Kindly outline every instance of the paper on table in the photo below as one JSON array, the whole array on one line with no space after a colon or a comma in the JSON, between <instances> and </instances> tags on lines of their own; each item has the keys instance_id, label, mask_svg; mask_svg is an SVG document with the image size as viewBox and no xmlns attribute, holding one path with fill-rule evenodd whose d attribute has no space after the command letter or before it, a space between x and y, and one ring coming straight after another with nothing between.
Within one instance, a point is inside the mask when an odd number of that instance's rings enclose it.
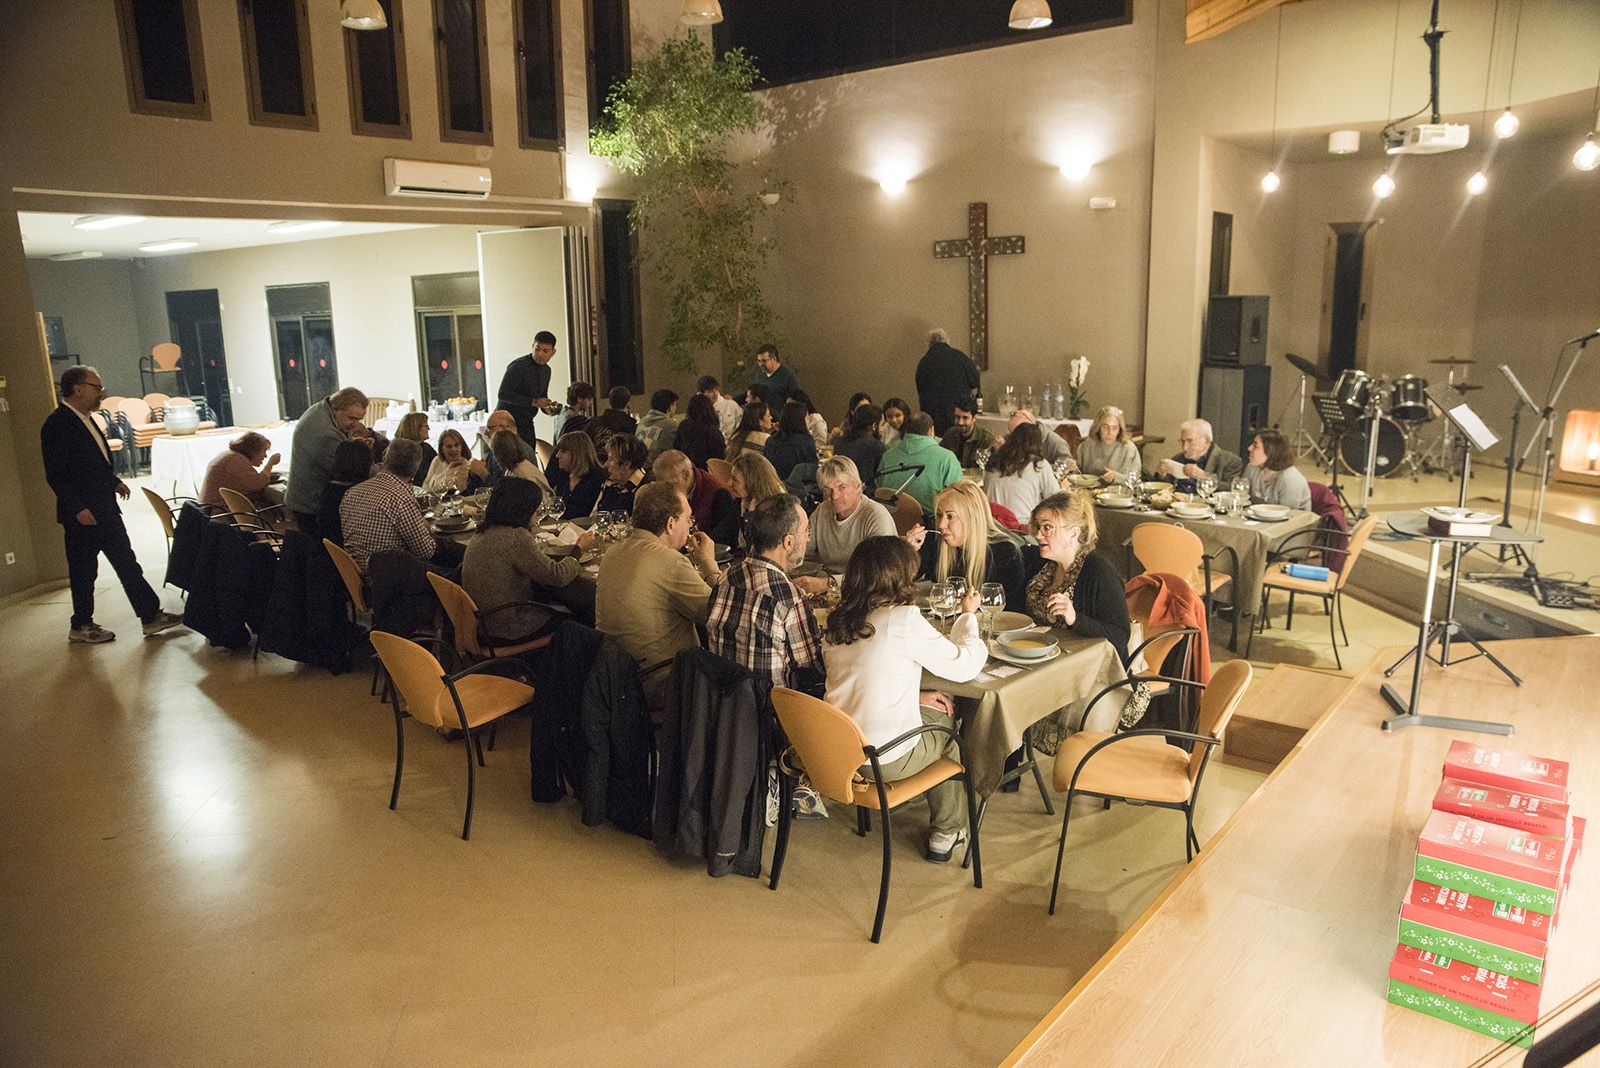
<instances>
[{"instance_id":1,"label":"paper on table","mask_svg":"<svg viewBox=\"0 0 1600 1068\"><path fill-rule=\"evenodd\" d=\"M572 523L566 523L554 534L551 540L558 544L567 545L575 544L581 534L582 530Z\"/></svg>"},{"instance_id":2,"label":"paper on table","mask_svg":"<svg viewBox=\"0 0 1600 1068\"><path fill-rule=\"evenodd\" d=\"M996 663L976 676L979 682L990 682L1009 677L1019 673L1024 670L1020 666Z\"/></svg>"}]
</instances>

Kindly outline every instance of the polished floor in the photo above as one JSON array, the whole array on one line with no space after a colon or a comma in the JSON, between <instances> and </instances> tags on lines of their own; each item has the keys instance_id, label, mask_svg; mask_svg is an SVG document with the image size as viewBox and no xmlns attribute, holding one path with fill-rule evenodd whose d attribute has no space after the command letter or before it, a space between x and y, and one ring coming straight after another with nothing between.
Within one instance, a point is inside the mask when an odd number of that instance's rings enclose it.
<instances>
[{"instance_id":1,"label":"polished floor","mask_svg":"<svg viewBox=\"0 0 1600 1068\"><path fill-rule=\"evenodd\" d=\"M876 841L856 838L850 818L797 824L781 890L662 859L647 842L580 825L573 803L537 807L527 800L526 724L511 726L481 774L473 840L459 840L464 751L413 725L399 811L386 808L393 750L392 720L359 673L336 677L283 661L215 651L186 629L145 640L109 574L101 580L99 621L121 635L102 647L66 645L67 591L43 593L0 608L1 768L7 799L0 890L8 915L0 990L0 1064L416 1064L997 1063L1160 892L1182 867L1182 817L1166 811L1085 805L1073 825L1059 914L1044 913L1058 823L1029 791L998 797L985 826L986 887L975 891L961 869L920 860L926 810L913 806L896 822L895 879L883 945L867 943L879 869ZM1312 611L1258 639L1254 656L1333 669L1320 616ZM1214 763L1196 822L1203 843L1261 782L1261 771ZM1410 631L1400 620L1352 603L1346 674ZM162 559L160 532L137 500L127 510L143 560Z\"/></svg>"}]
</instances>

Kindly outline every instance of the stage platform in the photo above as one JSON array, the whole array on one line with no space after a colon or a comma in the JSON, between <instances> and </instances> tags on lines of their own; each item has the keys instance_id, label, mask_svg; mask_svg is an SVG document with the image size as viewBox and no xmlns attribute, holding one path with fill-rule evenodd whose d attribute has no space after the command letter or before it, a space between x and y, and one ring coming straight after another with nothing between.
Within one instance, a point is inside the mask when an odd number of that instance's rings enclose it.
<instances>
[{"instance_id":1,"label":"stage platform","mask_svg":"<svg viewBox=\"0 0 1600 1068\"><path fill-rule=\"evenodd\" d=\"M1581 636L1496 642L1490 648L1526 680L1518 689L1483 659L1445 669L1430 664L1424 680L1423 711L1514 723L1517 735L1509 741L1456 731L1415 728L1389 733L1378 726L1391 712L1378 693L1381 669L1404 650L1384 651L1153 905L1009 1056L1006 1065L1094 1064L1098 1066L1335 1064L1450 1065L1519 1063L1521 1051L1497 1053L1497 1041L1386 1002L1387 969L1396 944L1398 910L1449 743L1462 737L1570 761L1572 811L1591 820L1600 816L1600 740L1592 688L1600 673L1600 637ZM1541 1008L1546 1016L1569 999L1593 1005L1600 972L1600 856L1591 844L1576 871L1554 940ZM1070 922L1071 901L1062 912L1047 922Z\"/></svg>"}]
</instances>

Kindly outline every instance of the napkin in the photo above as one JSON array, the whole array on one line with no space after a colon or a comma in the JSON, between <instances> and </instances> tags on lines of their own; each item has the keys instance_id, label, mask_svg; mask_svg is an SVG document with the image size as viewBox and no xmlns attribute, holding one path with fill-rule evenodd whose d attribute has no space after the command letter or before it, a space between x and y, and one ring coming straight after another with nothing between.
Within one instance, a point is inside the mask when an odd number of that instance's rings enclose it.
<instances>
[{"instance_id":1,"label":"napkin","mask_svg":"<svg viewBox=\"0 0 1600 1068\"><path fill-rule=\"evenodd\" d=\"M575 544L583 531L572 523L566 523L553 535L551 540L558 544L565 545Z\"/></svg>"}]
</instances>

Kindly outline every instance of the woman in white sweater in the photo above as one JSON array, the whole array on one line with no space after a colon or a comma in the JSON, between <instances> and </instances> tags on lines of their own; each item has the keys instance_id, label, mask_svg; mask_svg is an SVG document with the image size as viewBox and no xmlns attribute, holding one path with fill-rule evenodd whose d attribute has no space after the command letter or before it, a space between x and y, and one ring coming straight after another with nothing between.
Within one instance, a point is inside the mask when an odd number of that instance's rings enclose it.
<instances>
[{"instance_id":1,"label":"woman in white sweater","mask_svg":"<svg viewBox=\"0 0 1600 1068\"><path fill-rule=\"evenodd\" d=\"M983 488L988 500L1008 508L1018 520L1025 523L1039 502L1062 491L1051 465L1044 458L1042 432L1036 424L1024 423L1019 425L991 455L983 477Z\"/></svg>"},{"instance_id":2,"label":"woman in white sweater","mask_svg":"<svg viewBox=\"0 0 1600 1068\"><path fill-rule=\"evenodd\" d=\"M840 604L829 614L823 648L827 682L825 699L854 718L870 746L879 747L926 724L949 726L950 700L942 694L919 691L923 670L952 681L970 681L982 670L988 655L974 615L981 595L969 588L948 639L939 633L916 608L915 575L919 558L899 537L882 536L865 539L852 554L842 583ZM932 862L946 862L967 839L963 785L952 778L927 791L931 829L925 856ZM949 734L928 731L880 754L879 765L885 780L900 780L943 758L960 760L957 744ZM860 769L864 777L872 775L870 762Z\"/></svg>"}]
</instances>

